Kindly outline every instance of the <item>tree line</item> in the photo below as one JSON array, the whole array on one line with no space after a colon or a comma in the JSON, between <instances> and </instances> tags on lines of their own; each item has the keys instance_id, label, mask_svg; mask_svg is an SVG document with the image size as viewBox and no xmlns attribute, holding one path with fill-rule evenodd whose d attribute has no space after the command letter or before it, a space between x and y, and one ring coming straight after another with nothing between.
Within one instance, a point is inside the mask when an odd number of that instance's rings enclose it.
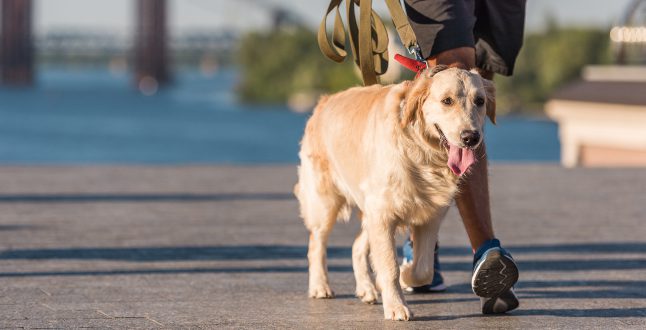
<instances>
[{"instance_id":1,"label":"tree line","mask_svg":"<svg viewBox=\"0 0 646 330\"><path fill-rule=\"evenodd\" d=\"M315 32L305 29L287 29L264 32L258 31L249 33L241 39L237 58L241 73L241 80L238 90L239 98L245 102L280 103L289 101L291 96L304 93L312 95L334 92L362 84L351 60L340 64L330 61L321 54L317 44ZM501 113L542 113L542 105L556 89L579 78L582 67L591 64L603 64L611 62L610 43L607 30L591 28L559 27L551 23L545 31L528 33L525 38L523 47L517 60L514 75L510 77L495 76L498 92L498 108ZM410 79L412 75L408 74L399 79ZM399 65L392 60L390 65Z\"/></svg>"}]
</instances>

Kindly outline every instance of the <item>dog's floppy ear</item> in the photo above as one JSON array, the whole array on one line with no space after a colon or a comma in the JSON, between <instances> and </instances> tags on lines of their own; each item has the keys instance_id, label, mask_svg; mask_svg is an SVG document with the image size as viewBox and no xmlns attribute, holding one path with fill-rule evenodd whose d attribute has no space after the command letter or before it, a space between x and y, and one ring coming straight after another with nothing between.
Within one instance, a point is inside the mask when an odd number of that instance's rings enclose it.
<instances>
[{"instance_id":1,"label":"dog's floppy ear","mask_svg":"<svg viewBox=\"0 0 646 330\"><path fill-rule=\"evenodd\" d=\"M436 65L436 66L425 70L421 72L410 89L406 93L401 116L401 125L404 127L413 121L422 119L422 106L429 95L432 82L434 75L449 68L447 65Z\"/></svg>"},{"instance_id":2,"label":"dog's floppy ear","mask_svg":"<svg viewBox=\"0 0 646 330\"><path fill-rule=\"evenodd\" d=\"M486 114L489 118L493 124L496 124L496 103L495 99L496 89L494 84L492 80L487 80L489 79L482 78L482 80L486 94Z\"/></svg>"},{"instance_id":3,"label":"dog's floppy ear","mask_svg":"<svg viewBox=\"0 0 646 330\"><path fill-rule=\"evenodd\" d=\"M416 120L420 120L422 115L421 109L424 102L429 95L431 80L425 77L419 77L416 82L411 85L406 93L403 102L402 100L401 121L401 126L405 127Z\"/></svg>"}]
</instances>

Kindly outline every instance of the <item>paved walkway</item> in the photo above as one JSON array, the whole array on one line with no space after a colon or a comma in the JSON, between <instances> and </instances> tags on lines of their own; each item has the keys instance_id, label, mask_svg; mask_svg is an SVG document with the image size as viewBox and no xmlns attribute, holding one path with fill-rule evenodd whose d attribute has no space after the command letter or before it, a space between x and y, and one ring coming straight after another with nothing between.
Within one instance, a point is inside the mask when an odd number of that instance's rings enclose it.
<instances>
[{"instance_id":1,"label":"paved walkway","mask_svg":"<svg viewBox=\"0 0 646 330\"><path fill-rule=\"evenodd\" d=\"M416 318L409 323L383 322L381 306L366 306L353 296L354 283L350 264L350 245L357 228L356 222L338 225L332 235L330 253L331 283L339 298L317 302L306 298L306 252L307 234L297 215L297 205L290 192L295 179L295 166L228 167L0 167L0 327L19 328L283 328L473 328L646 328L646 170L568 170L546 165L497 165L492 168L492 200L498 235L518 260L522 276L517 288L522 307L506 316L486 317L479 315L479 300L469 291L470 257L466 236L454 209L449 215L441 231L443 269L449 288L445 294L407 296Z\"/></svg>"}]
</instances>

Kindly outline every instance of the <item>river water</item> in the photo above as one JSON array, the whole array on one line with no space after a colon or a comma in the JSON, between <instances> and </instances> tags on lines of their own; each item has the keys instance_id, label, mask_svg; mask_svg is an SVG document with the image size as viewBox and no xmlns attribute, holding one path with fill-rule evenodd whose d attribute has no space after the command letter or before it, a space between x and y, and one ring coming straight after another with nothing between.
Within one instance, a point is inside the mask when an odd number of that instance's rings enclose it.
<instances>
[{"instance_id":1,"label":"river water","mask_svg":"<svg viewBox=\"0 0 646 330\"><path fill-rule=\"evenodd\" d=\"M35 88L24 89L0 88L0 164L119 164L123 163L168 164L224 163L243 164L272 163L297 163L298 142L308 115L292 113L284 106L262 105L247 105L237 102L234 91L238 77L236 70L222 70L212 76L205 76L196 71L176 72L174 83L152 96L144 96L131 86L129 74L115 74L105 70L71 70L40 69ZM495 162L556 162L560 159L556 124L551 121L521 117L500 117L497 126L489 125L486 130L490 159Z\"/></svg>"}]
</instances>

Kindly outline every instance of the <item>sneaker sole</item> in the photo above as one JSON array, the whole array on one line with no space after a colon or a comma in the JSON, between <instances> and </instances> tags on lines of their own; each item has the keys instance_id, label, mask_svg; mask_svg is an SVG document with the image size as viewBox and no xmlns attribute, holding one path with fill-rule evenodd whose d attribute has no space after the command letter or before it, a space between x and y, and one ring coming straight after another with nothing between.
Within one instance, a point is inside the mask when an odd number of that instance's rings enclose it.
<instances>
[{"instance_id":1,"label":"sneaker sole","mask_svg":"<svg viewBox=\"0 0 646 330\"><path fill-rule=\"evenodd\" d=\"M482 313L487 315L490 314L500 314L508 312L515 309L519 307L519 302L512 290L500 294L500 296L492 298L481 298L482 302Z\"/></svg>"},{"instance_id":2,"label":"sneaker sole","mask_svg":"<svg viewBox=\"0 0 646 330\"><path fill-rule=\"evenodd\" d=\"M473 292L478 296L488 298L495 297L508 290L518 281L519 272L517 267L513 260L506 256L501 254L499 250L494 250L487 253L483 262L479 264L474 273L471 281Z\"/></svg>"}]
</instances>

